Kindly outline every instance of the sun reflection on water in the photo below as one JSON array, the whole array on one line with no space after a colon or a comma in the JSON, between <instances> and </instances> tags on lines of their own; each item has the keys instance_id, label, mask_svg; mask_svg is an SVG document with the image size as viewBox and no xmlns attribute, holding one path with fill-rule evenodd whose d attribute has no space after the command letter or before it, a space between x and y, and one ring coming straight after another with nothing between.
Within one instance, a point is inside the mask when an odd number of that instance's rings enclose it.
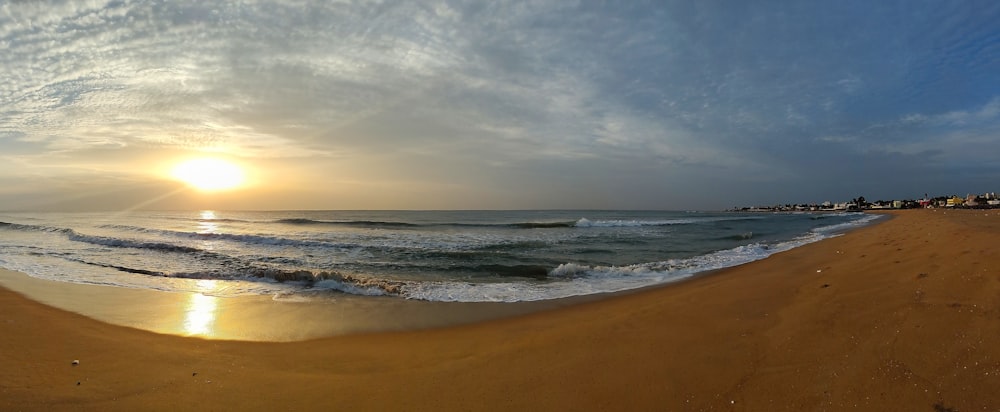
<instances>
[{"instance_id":1,"label":"sun reflection on water","mask_svg":"<svg viewBox=\"0 0 1000 412\"><path fill-rule=\"evenodd\" d=\"M202 234L211 233L218 233L219 225L213 221L216 219L216 215L214 211L209 210L205 210L200 212L200 219L197 226L197 232Z\"/></svg>"},{"instance_id":2,"label":"sun reflection on water","mask_svg":"<svg viewBox=\"0 0 1000 412\"><path fill-rule=\"evenodd\" d=\"M195 293L191 294L186 308L183 328L186 333L192 335L212 335L214 328L218 299L218 297L202 294L216 289L216 280L198 280L197 287L203 293Z\"/></svg>"}]
</instances>

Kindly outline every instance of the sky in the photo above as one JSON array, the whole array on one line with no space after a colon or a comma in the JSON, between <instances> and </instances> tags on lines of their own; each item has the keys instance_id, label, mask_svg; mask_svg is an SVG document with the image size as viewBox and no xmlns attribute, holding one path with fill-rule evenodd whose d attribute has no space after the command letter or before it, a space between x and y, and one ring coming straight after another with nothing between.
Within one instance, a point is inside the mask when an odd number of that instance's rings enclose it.
<instances>
[{"instance_id":1,"label":"sky","mask_svg":"<svg viewBox=\"0 0 1000 412\"><path fill-rule=\"evenodd\" d=\"M862 196L872 200L1000 191L1000 2L984 1L535 1L54 1L17 0L0 3L0 210L267 209L627 209L714 210L741 206L842 201ZM229 191L199 192L170 176L173 165L200 156L224 159L244 169L245 185Z\"/></svg>"}]
</instances>

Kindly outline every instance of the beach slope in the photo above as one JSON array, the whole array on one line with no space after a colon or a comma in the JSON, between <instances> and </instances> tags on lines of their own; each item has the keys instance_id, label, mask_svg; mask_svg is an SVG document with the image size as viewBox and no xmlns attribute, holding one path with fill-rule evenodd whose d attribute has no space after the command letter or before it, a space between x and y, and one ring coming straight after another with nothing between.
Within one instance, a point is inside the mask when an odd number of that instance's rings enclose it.
<instances>
[{"instance_id":1,"label":"beach slope","mask_svg":"<svg viewBox=\"0 0 1000 412\"><path fill-rule=\"evenodd\" d=\"M164 335L106 324L31 301L13 292L0 289L0 410L781 410L839 410L858 407L866 410L945 411L1000 410L1000 285L1000 214L993 211L937 211L901 211L888 221L748 264L682 283L520 317L443 329L334 337L302 342L280 343L220 341Z\"/></svg>"}]
</instances>

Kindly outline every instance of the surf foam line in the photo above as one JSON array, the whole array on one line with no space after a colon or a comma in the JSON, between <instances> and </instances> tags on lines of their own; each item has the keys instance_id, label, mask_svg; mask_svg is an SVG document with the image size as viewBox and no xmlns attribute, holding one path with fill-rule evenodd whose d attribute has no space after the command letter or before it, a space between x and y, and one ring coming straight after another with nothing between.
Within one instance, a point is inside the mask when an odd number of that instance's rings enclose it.
<instances>
[{"instance_id":1,"label":"surf foam line","mask_svg":"<svg viewBox=\"0 0 1000 412\"><path fill-rule=\"evenodd\" d=\"M759 220L764 218L757 216L721 216L717 217L697 217L677 219L653 220L600 220L592 221L586 218L582 218L575 222L574 227L582 228L601 227L633 227L656 226L665 226L695 224L729 221Z\"/></svg>"},{"instance_id":2,"label":"surf foam line","mask_svg":"<svg viewBox=\"0 0 1000 412\"><path fill-rule=\"evenodd\" d=\"M884 215L865 214L858 219L833 225L824 226L812 229L812 232L817 233L834 233L841 232L867 225L875 221L884 217Z\"/></svg>"}]
</instances>

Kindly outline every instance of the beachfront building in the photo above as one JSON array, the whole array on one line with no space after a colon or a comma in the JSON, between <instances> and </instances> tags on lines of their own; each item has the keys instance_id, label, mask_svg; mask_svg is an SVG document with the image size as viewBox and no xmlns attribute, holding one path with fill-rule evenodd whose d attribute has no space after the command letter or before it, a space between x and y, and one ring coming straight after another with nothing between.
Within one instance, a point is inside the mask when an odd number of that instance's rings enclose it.
<instances>
[{"instance_id":1,"label":"beachfront building","mask_svg":"<svg viewBox=\"0 0 1000 412\"><path fill-rule=\"evenodd\" d=\"M968 207L975 207L979 206L978 197L978 196L970 194L968 194L964 202L964 205Z\"/></svg>"},{"instance_id":2,"label":"beachfront building","mask_svg":"<svg viewBox=\"0 0 1000 412\"><path fill-rule=\"evenodd\" d=\"M825 201L819 204L813 203L788 204L771 206L737 207L733 211L756 212L806 212L810 211L829 212L898 209L933 208L937 207L980 208L1000 208L1000 196L992 192L987 192L980 195L969 194L964 198L956 195L932 197L925 193L922 199L886 200L866 201L864 197L860 197L847 202L837 202Z\"/></svg>"}]
</instances>

